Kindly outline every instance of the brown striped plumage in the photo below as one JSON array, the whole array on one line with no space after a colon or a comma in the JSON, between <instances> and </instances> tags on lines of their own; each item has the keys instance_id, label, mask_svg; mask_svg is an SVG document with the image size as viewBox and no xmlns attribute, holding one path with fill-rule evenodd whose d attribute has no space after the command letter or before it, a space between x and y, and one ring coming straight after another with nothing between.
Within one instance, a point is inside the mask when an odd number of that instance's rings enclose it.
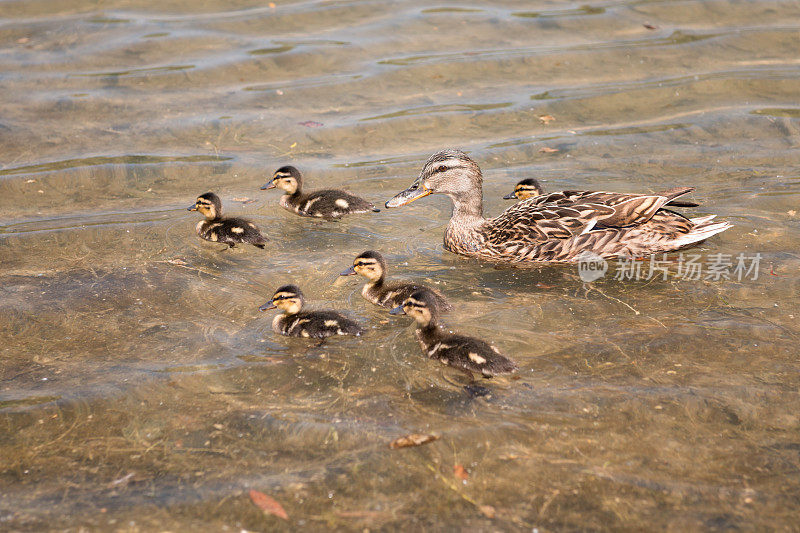
<instances>
[{"instance_id":1,"label":"brown striped plumage","mask_svg":"<svg viewBox=\"0 0 800 533\"><path fill-rule=\"evenodd\" d=\"M386 207L397 207L432 193L448 194L454 205L453 214L444 236L444 244L447 249L457 254L504 262L576 261L583 252L590 252L606 258L615 256L638 257L680 249L703 240L730 227L728 222L712 223L712 216L689 219L665 207L696 205L675 199L692 191L691 187L671 189L658 194L643 195L588 191L563 191L532 197L515 204L494 219L484 219L482 204L482 175L478 165L460 150L449 149L439 152L429 159L418 178L410 188L400 193L386 203Z\"/></svg>"}]
</instances>

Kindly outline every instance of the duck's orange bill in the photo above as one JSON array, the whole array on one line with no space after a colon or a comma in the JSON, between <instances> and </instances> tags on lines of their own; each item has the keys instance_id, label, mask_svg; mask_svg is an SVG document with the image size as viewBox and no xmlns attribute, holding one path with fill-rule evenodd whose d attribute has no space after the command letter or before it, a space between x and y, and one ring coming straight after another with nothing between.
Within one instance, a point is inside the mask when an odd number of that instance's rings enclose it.
<instances>
[{"instance_id":1,"label":"duck's orange bill","mask_svg":"<svg viewBox=\"0 0 800 533\"><path fill-rule=\"evenodd\" d=\"M423 186L413 186L399 193L385 203L385 208L392 208L406 205L418 199L431 194L431 191Z\"/></svg>"}]
</instances>

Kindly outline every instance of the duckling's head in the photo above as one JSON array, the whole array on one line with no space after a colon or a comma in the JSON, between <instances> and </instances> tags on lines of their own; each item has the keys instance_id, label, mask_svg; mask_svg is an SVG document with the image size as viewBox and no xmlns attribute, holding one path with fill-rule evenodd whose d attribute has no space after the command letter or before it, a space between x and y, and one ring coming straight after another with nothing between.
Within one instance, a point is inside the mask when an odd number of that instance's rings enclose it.
<instances>
[{"instance_id":1,"label":"duckling's head","mask_svg":"<svg viewBox=\"0 0 800 533\"><path fill-rule=\"evenodd\" d=\"M300 172L295 166L284 166L276 170L269 182L261 187L262 190L275 188L279 188L285 191L290 195L292 195L301 190L302 184L302 177Z\"/></svg>"},{"instance_id":2,"label":"duckling's head","mask_svg":"<svg viewBox=\"0 0 800 533\"><path fill-rule=\"evenodd\" d=\"M514 199L523 200L544 194L544 190L540 183L534 178L527 178L517 183L513 192L508 194L503 197L505 199Z\"/></svg>"},{"instance_id":3,"label":"duckling's head","mask_svg":"<svg viewBox=\"0 0 800 533\"><path fill-rule=\"evenodd\" d=\"M396 195L385 204L387 208L403 206L415 200L431 194L439 193L449 195L456 203L468 203L477 199L479 206L482 186L482 174L477 164L462 151L457 149L445 149L431 156L424 166L419 176L409 188Z\"/></svg>"},{"instance_id":4,"label":"duckling's head","mask_svg":"<svg viewBox=\"0 0 800 533\"><path fill-rule=\"evenodd\" d=\"M362 253L355 258L351 267L340 274L342 276L358 274L366 278L372 282L376 282L380 280L385 276L386 268L386 264L381 254L375 251L370 250Z\"/></svg>"},{"instance_id":5,"label":"duckling's head","mask_svg":"<svg viewBox=\"0 0 800 533\"><path fill-rule=\"evenodd\" d=\"M190 211L198 211L208 219L213 220L222 217L222 207L220 198L214 192L208 192L197 197L195 204L187 208Z\"/></svg>"},{"instance_id":6,"label":"duckling's head","mask_svg":"<svg viewBox=\"0 0 800 533\"><path fill-rule=\"evenodd\" d=\"M435 294L429 289L422 288L415 291L404 301L402 305L391 310L390 313L395 315L402 314L408 315L415 319L418 324L422 326L426 326L433 322L434 324L439 314L438 306Z\"/></svg>"},{"instance_id":7,"label":"duckling's head","mask_svg":"<svg viewBox=\"0 0 800 533\"><path fill-rule=\"evenodd\" d=\"M300 289L295 285L285 285L278 288L274 294L271 300L259 307L259 311L264 311L277 308L290 315L298 313L301 309L304 302L304 298Z\"/></svg>"}]
</instances>

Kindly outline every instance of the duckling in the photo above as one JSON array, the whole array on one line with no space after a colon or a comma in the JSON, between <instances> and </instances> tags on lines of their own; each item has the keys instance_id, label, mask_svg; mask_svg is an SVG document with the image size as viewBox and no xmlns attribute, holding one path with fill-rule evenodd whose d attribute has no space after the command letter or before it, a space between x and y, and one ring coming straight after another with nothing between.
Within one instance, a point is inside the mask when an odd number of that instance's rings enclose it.
<instances>
[{"instance_id":1,"label":"duckling","mask_svg":"<svg viewBox=\"0 0 800 533\"><path fill-rule=\"evenodd\" d=\"M277 308L281 309L284 313L275 316L272 323L272 329L277 333L288 336L314 338L322 339L335 335L349 335L360 336L364 330L358 323L332 310L325 310L301 312L304 302L304 297L300 289L295 284L278 287L271 300L259 307L259 312Z\"/></svg>"},{"instance_id":2,"label":"duckling","mask_svg":"<svg viewBox=\"0 0 800 533\"><path fill-rule=\"evenodd\" d=\"M205 220L199 222L196 227L196 231L200 238L210 241L223 243L232 248L238 243L249 243L264 250L267 240L260 232L257 226L248 220L240 218L223 218L221 200L214 192L208 192L197 197L196 203L186 209L190 211L197 211L205 216Z\"/></svg>"},{"instance_id":3,"label":"duckling","mask_svg":"<svg viewBox=\"0 0 800 533\"><path fill-rule=\"evenodd\" d=\"M498 374L513 372L518 368L517 364L504 356L494 347L479 339L462 335L445 332L438 323L439 312L436 299L430 291L418 290L411 294L401 305L391 310L390 314L407 314L416 320L417 324L416 334L421 347L429 357L463 371L480 373L488 378Z\"/></svg>"},{"instance_id":4,"label":"duckling","mask_svg":"<svg viewBox=\"0 0 800 533\"><path fill-rule=\"evenodd\" d=\"M657 194L630 194L589 191L565 191L546 194L518 202L494 219L484 219L482 201L482 174L477 164L461 150L447 149L434 154L425 164L419 176L411 186L386 202L386 208L399 207L430 194L441 193L449 196L454 206L453 213L444 235L444 248L454 253L496 262L524 263L554 261L561 262L578 262L588 252L607 258L619 257L634 258L677 250L696 244L732 227L729 222L713 222L714 214L690 219L668 208L697 205L676 199L694 190L690 187L673 188Z\"/></svg>"},{"instance_id":5,"label":"duckling","mask_svg":"<svg viewBox=\"0 0 800 533\"><path fill-rule=\"evenodd\" d=\"M523 200L534 197L540 196L545 193L542 185L534 178L527 178L518 182L513 192L504 196L503 199L514 199Z\"/></svg>"},{"instance_id":6,"label":"duckling","mask_svg":"<svg viewBox=\"0 0 800 533\"><path fill-rule=\"evenodd\" d=\"M373 212L381 211L371 203L361 198L341 190L331 189L318 190L303 194L302 189L302 176L299 170L292 166L284 166L277 170L270 181L261 187L262 191L278 187L286 192L280 199L280 206L301 216L334 219L338 219L347 214Z\"/></svg>"},{"instance_id":7,"label":"duckling","mask_svg":"<svg viewBox=\"0 0 800 533\"><path fill-rule=\"evenodd\" d=\"M361 293L364 298L371 303L391 309L402 304L415 290L424 289L430 291L437 301L438 308L443 311L449 311L453 308L447 301L444 296L437 291L422 284L402 282L392 283L385 283L387 268L385 260L379 252L370 250L362 253L355 258L351 267L342 272L339 276L346 276L358 274L369 280L362 289Z\"/></svg>"}]
</instances>

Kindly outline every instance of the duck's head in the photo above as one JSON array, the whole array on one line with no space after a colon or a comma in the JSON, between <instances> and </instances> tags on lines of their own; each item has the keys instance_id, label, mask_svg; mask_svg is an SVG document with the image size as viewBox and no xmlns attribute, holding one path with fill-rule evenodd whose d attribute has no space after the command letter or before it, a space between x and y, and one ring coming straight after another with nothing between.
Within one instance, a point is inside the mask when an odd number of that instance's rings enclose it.
<instances>
[{"instance_id":1,"label":"duck's head","mask_svg":"<svg viewBox=\"0 0 800 533\"><path fill-rule=\"evenodd\" d=\"M198 211L208 219L212 220L221 217L222 213L222 207L220 198L214 192L208 192L197 197L195 204L194 204L186 209L190 211Z\"/></svg>"},{"instance_id":2,"label":"duck's head","mask_svg":"<svg viewBox=\"0 0 800 533\"><path fill-rule=\"evenodd\" d=\"M271 300L259 307L259 311L264 311L277 308L282 310L287 314L297 314L301 309L304 302L304 298L300 289L295 285L285 285L278 288L274 294Z\"/></svg>"},{"instance_id":3,"label":"duck's head","mask_svg":"<svg viewBox=\"0 0 800 533\"><path fill-rule=\"evenodd\" d=\"M373 282L377 282L384 277L386 269L386 264L381 254L375 251L370 250L362 253L355 258L352 266L339 275L344 276L358 274Z\"/></svg>"},{"instance_id":4,"label":"duck's head","mask_svg":"<svg viewBox=\"0 0 800 533\"><path fill-rule=\"evenodd\" d=\"M513 192L508 194L503 197L505 199L514 199L523 200L544 194L544 190L540 183L534 178L527 178L517 183Z\"/></svg>"},{"instance_id":5,"label":"duck's head","mask_svg":"<svg viewBox=\"0 0 800 533\"><path fill-rule=\"evenodd\" d=\"M392 309L389 313L394 315L405 314L413 318L420 326L426 326L437 319L439 312L435 295L428 289L423 288L415 291L399 306Z\"/></svg>"},{"instance_id":6,"label":"duck's head","mask_svg":"<svg viewBox=\"0 0 800 533\"><path fill-rule=\"evenodd\" d=\"M457 149L447 149L436 153L426 162L419 176L410 187L394 196L385 204L387 208L399 207L430 194L440 193L448 195L455 201L465 203L476 196L480 198L482 186L482 174L477 164L462 151Z\"/></svg>"},{"instance_id":7,"label":"duck's head","mask_svg":"<svg viewBox=\"0 0 800 533\"><path fill-rule=\"evenodd\" d=\"M302 176L299 170L293 166L283 166L274 172L271 180L261 187L261 190L271 189L276 187L285 191L290 195L294 194L302 188Z\"/></svg>"}]
</instances>

